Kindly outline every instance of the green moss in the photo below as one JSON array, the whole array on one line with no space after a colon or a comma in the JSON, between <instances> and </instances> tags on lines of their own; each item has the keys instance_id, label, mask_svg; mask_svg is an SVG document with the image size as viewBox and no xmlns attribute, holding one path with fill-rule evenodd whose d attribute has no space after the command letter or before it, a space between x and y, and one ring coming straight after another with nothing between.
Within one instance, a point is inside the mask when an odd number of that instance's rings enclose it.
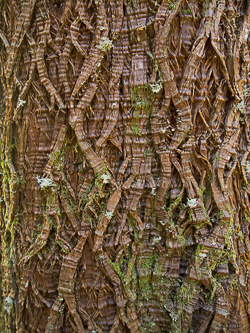
<instances>
[{"instance_id":1,"label":"green moss","mask_svg":"<svg viewBox=\"0 0 250 333\"><path fill-rule=\"evenodd\" d=\"M147 146L144 151L143 154L144 161L146 161L147 157L147 155L151 152L151 148Z\"/></svg>"},{"instance_id":2,"label":"green moss","mask_svg":"<svg viewBox=\"0 0 250 333\"><path fill-rule=\"evenodd\" d=\"M233 239L234 228L233 223L233 212L232 212L230 207L228 203L226 205L231 217L230 218L229 226L227 226L227 231L225 235L225 243L227 247L228 251L228 255L233 258L234 262L234 265L237 269L238 265L237 267L236 257L236 253L234 248Z\"/></svg>"},{"instance_id":3,"label":"green moss","mask_svg":"<svg viewBox=\"0 0 250 333\"><path fill-rule=\"evenodd\" d=\"M82 203L85 204L88 200L89 194L94 187L95 180L92 180L87 187L84 194L82 199Z\"/></svg>"},{"instance_id":4,"label":"green moss","mask_svg":"<svg viewBox=\"0 0 250 333\"><path fill-rule=\"evenodd\" d=\"M8 147L9 152L11 152L15 149L17 148L17 143L13 143L15 144L10 145L9 149Z\"/></svg>"},{"instance_id":5,"label":"green moss","mask_svg":"<svg viewBox=\"0 0 250 333\"><path fill-rule=\"evenodd\" d=\"M64 163L64 153L58 150L54 150L50 156L51 166L52 166L57 170L59 171L63 169Z\"/></svg>"},{"instance_id":6,"label":"green moss","mask_svg":"<svg viewBox=\"0 0 250 333\"><path fill-rule=\"evenodd\" d=\"M240 284L238 278L238 276L235 276L231 282L229 286L229 293L232 294L235 289L239 289Z\"/></svg>"},{"instance_id":7,"label":"green moss","mask_svg":"<svg viewBox=\"0 0 250 333\"><path fill-rule=\"evenodd\" d=\"M50 204L51 204L50 201L50 197L49 195L46 199L45 209L43 209L49 211L51 207Z\"/></svg>"},{"instance_id":8,"label":"green moss","mask_svg":"<svg viewBox=\"0 0 250 333\"><path fill-rule=\"evenodd\" d=\"M61 215L61 211L59 206L58 206L54 208L54 210L59 217Z\"/></svg>"},{"instance_id":9,"label":"green moss","mask_svg":"<svg viewBox=\"0 0 250 333\"><path fill-rule=\"evenodd\" d=\"M124 274L123 282L123 286L127 294L129 295L131 299L135 300L137 296L136 294L137 288L137 272L133 262L129 261L128 266L126 274Z\"/></svg>"},{"instance_id":10,"label":"green moss","mask_svg":"<svg viewBox=\"0 0 250 333\"><path fill-rule=\"evenodd\" d=\"M175 3L170 3L168 6L168 8L169 10L173 10L175 7Z\"/></svg>"},{"instance_id":11,"label":"green moss","mask_svg":"<svg viewBox=\"0 0 250 333\"><path fill-rule=\"evenodd\" d=\"M169 218L171 218L173 214L173 210L181 203L182 199L182 195L180 194L175 201L171 204L170 205L168 209L167 210L167 214Z\"/></svg>"},{"instance_id":12,"label":"green moss","mask_svg":"<svg viewBox=\"0 0 250 333\"><path fill-rule=\"evenodd\" d=\"M1 164L3 175L3 184L5 184L9 183L11 178L9 169L7 163L4 161L3 160Z\"/></svg>"},{"instance_id":13,"label":"green moss","mask_svg":"<svg viewBox=\"0 0 250 333\"><path fill-rule=\"evenodd\" d=\"M103 162L103 172L101 175L98 170L95 173L95 186L97 186L100 190L102 187L102 186L109 183L111 179L111 176L105 164Z\"/></svg>"},{"instance_id":14,"label":"green moss","mask_svg":"<svg viewBox=\"0 0 250 333\"><path fill-rule=\"evenodd\" d=\"M210 219L207 213L204 202L204 191L207 189L203 186L201 190L200 189L201 199L201 207L205 217L208 223L210 222Z\"/></svg>"},{"instance_id":15,"label":"green moss","mask_svg":"<svg viewBox=\"0 0 250 333\"><path fill-rule=\"evenodd\" d=\"M133 220L129 217L127 217L128 222L129 224L133 229L134 233L134 237L137 242L139 242L139 233L136 227L133 222Z\"/></svg>"},{"instance_id":16,"label":"green moss","mask_svg":"<svg viewBox=\"0 0 250 333\"><path fill-rule=\"evenodd\" d=\"M17 183L21 185L21 186L26 184L26 182L23 176L21 175L18 180Z\"/></svg>"},{"instance_id":17,"label":"green moss","mask_svg":"<svg viewBox=\"0 0 250 333\"><path fill-rule=\"evenodd\" d=\"M211 283L211 287L212 287L210 299L212 300L214 297L216 290L218 286L217 280L213 277L212 276Z\"/></svg>"},{"instance_id":18,"label":"green moss","mask_svg":"<svg viewBox=\"0 0 250 333\"><path fill-rule=\"evenodd\" d=\"M213 175L214 174L210 173L208 178L208 182L211 183L213 180Z\"/></svg>"},{"instance_id":19,"label":"green moss","mask_svg":"<svg viewBox=\"0 0 250 333\"><path fill-rule=\"evenodd\" d=\"M121 270L120 263L118 263L112 262L108 257L107 261L113 268L121 280L122 279L124 278L124 274Z\"/></svg>"},{"instance_id":20,"label":"green moss","mask_svg":"<svg viewBox=\"0 0 250 333\"><path fill-rule=\"evenodd\" d=\"M250 217L246 211L244 211L244 215L247 222L250 224Z\"/></svg>"},{"instance_id":21,"label":"green moss","mask_svg":"<svg viewBox=\"0 0 250 333\"><path fill-rule=\"evenodd\" d=\"M144 86L132 87L131 90L131 101L133 114L133 118L131 121L131 126L132 132L136 134L137 135L141 136L140 129L140 121L141 123L140 116L141 114L145 114L148 116L151 114L153 105L152 100L153 102L153 95L152 89L149 84L145 84Z\"/></svg>"},{"instance_id":22,"label":"green moss","mask_svg":"<svg viewBox=\"0 0 250 333\"><path fill-rule=\"evenodd\" d=\"M218 155L216 154L213 159L212 161L214 164L215 161L219 161L220 159Z\"/></svg>"},{"instance_id":23,"label":"green moss","mask_svg":"<svg viewBox=\"0 0 250 333\"><path fill-rule=\"evenodd\" d=\"M68 196L70 193L69 188L68 190L67 186L63 185L62 188L62 194Z\"/></svg>"},{"instance_id":24,"label":"green moss","mask_svg":"<svg viewBox=\"0 0 250 333\"><path fill-rule=\"evenodd\" d=\"M54 219L49 216L47 216L47 218L49 221L50 229L52 229L56 231L57 229L57 223L55 219Z\"/></svg>"},{"instance_id":25,"label":"green moss","mask_svg":"<svg viewBox=\"0 0 250 333\"><path fill-rule=\"evenodd\" d=\"M33 239L35 240L41 232L41 231L43 228L43 223L42 222L38 223L38 224L35 230L33 231L32 232L32 239Z\"/></svg>"},{"instance_id":26,"label":"green moss","mask_svg":"<svg viewBox=\"0 0 250 333\"><path fill-rule=\"evenodd\" d=\"M133 133L139 136L141 136L140 129L140 119L134 118L132 121L132 129Z\"/></svg>"},{"instance_id":27,"label":"green moss","mask_svg":"<svg viewBox=\"0 0 250 333\"><path fill-rule=\"evenodd\" d=\"M191 10L189 8L185 10L183 10L184 15L185 14L191 14Z\"/></svg>"},{"instance_id":28,"label":"green moss","mask_svg":"<svg viewBox=\"0 0 250 333\"><path fill-rule=\"evenodd\" d=\"M152 291L153 293L152 286L152 275L153 267L155 264L158 257L156 253L153 253L146 258L144 257L139 257L138 260L138 265L141 266L142 275L138 275L139 292L143 299L147 300L148 301L152 296Z\"/></svg>"}]
</instances>

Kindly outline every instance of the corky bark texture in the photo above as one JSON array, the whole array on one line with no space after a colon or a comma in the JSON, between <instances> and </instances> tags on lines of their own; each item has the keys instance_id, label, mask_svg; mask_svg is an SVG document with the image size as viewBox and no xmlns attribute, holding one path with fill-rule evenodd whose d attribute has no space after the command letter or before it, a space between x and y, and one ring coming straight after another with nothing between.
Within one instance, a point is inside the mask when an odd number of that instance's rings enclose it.
<instances>
[{"instance_id":1,"label":"corky bark texture","mask_svg":"<svg viewBox=\"0 0 250 333\"><path fill-rule=\"evenodd\" d=\"M250 61L250 0L84 0L1 0L0 7L1 181L1 262L0 331L7 333L56 332L107 333L250 332L250 285L249 281L250 261L249 229L250 225L250 129L249 67Z\"/></svg>"}]
</instances>

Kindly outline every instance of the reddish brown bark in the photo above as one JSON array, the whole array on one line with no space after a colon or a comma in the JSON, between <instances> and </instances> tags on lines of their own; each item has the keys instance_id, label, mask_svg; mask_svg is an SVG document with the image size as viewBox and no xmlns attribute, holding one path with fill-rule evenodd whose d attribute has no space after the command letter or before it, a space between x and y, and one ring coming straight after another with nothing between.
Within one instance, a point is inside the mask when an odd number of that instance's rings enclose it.
<instances>
[{"instance_id":1,"label":"reddish brown bark","mask_svg":"<svg viewBox=\"0 0 250 333\"><path fill-rule=\"evenodd\" d=\"M5 332L89 332L133 333L146 332L250 332L248 275L250 257L249 226L250 221L249 96L249 48L250 0L214 0L210 1L188 0L135 0L57 1L29 0L25 1L3 0L0 5L0 87L2 123L1 174L1 266L0 331Z\"/></svg>"}]
</instances>

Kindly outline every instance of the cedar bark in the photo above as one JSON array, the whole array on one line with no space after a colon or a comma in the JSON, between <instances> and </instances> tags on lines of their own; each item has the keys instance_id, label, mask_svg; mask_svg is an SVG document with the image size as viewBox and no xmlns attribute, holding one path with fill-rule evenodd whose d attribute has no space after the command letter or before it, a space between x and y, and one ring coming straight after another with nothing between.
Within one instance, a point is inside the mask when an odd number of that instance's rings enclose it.
<instances>
[{"instance_id":1,"label":"cedar bark","mask_svg":"<svg viewBox=\"0 0 250 333\"><path fill-rule=\"evenodd\" d=\"M83 332L90 333L191 332L195 333L250 332L249 282L250 258L249 226L250 222L250 142L249 55L250 0L244 0L66 0L1 0L0 7L1 184L0 331L23 333Z\"/></svg>"}]
</instances>

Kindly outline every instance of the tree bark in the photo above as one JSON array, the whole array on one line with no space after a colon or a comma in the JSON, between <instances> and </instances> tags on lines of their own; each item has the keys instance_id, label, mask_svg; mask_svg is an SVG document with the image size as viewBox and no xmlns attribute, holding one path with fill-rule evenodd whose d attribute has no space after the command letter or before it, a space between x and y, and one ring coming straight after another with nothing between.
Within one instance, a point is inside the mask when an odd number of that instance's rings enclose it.
<instances>
[{"instance_id":1,"label":"tree bark","mask_svg":"<svg viewBox=\"0 0 250 333\"><path fill-rule=\"evenodd\" d=\"M249 226L250 222L250 139L249 135L250 113L249 88L250 0L94 0L24 0L1 0L0 8L1 182L1 259L0 331L23 333L40 332L133 333L188 332L192 333L250 332L249 282L250 260Z\"/></svg>"}]
</instances>

